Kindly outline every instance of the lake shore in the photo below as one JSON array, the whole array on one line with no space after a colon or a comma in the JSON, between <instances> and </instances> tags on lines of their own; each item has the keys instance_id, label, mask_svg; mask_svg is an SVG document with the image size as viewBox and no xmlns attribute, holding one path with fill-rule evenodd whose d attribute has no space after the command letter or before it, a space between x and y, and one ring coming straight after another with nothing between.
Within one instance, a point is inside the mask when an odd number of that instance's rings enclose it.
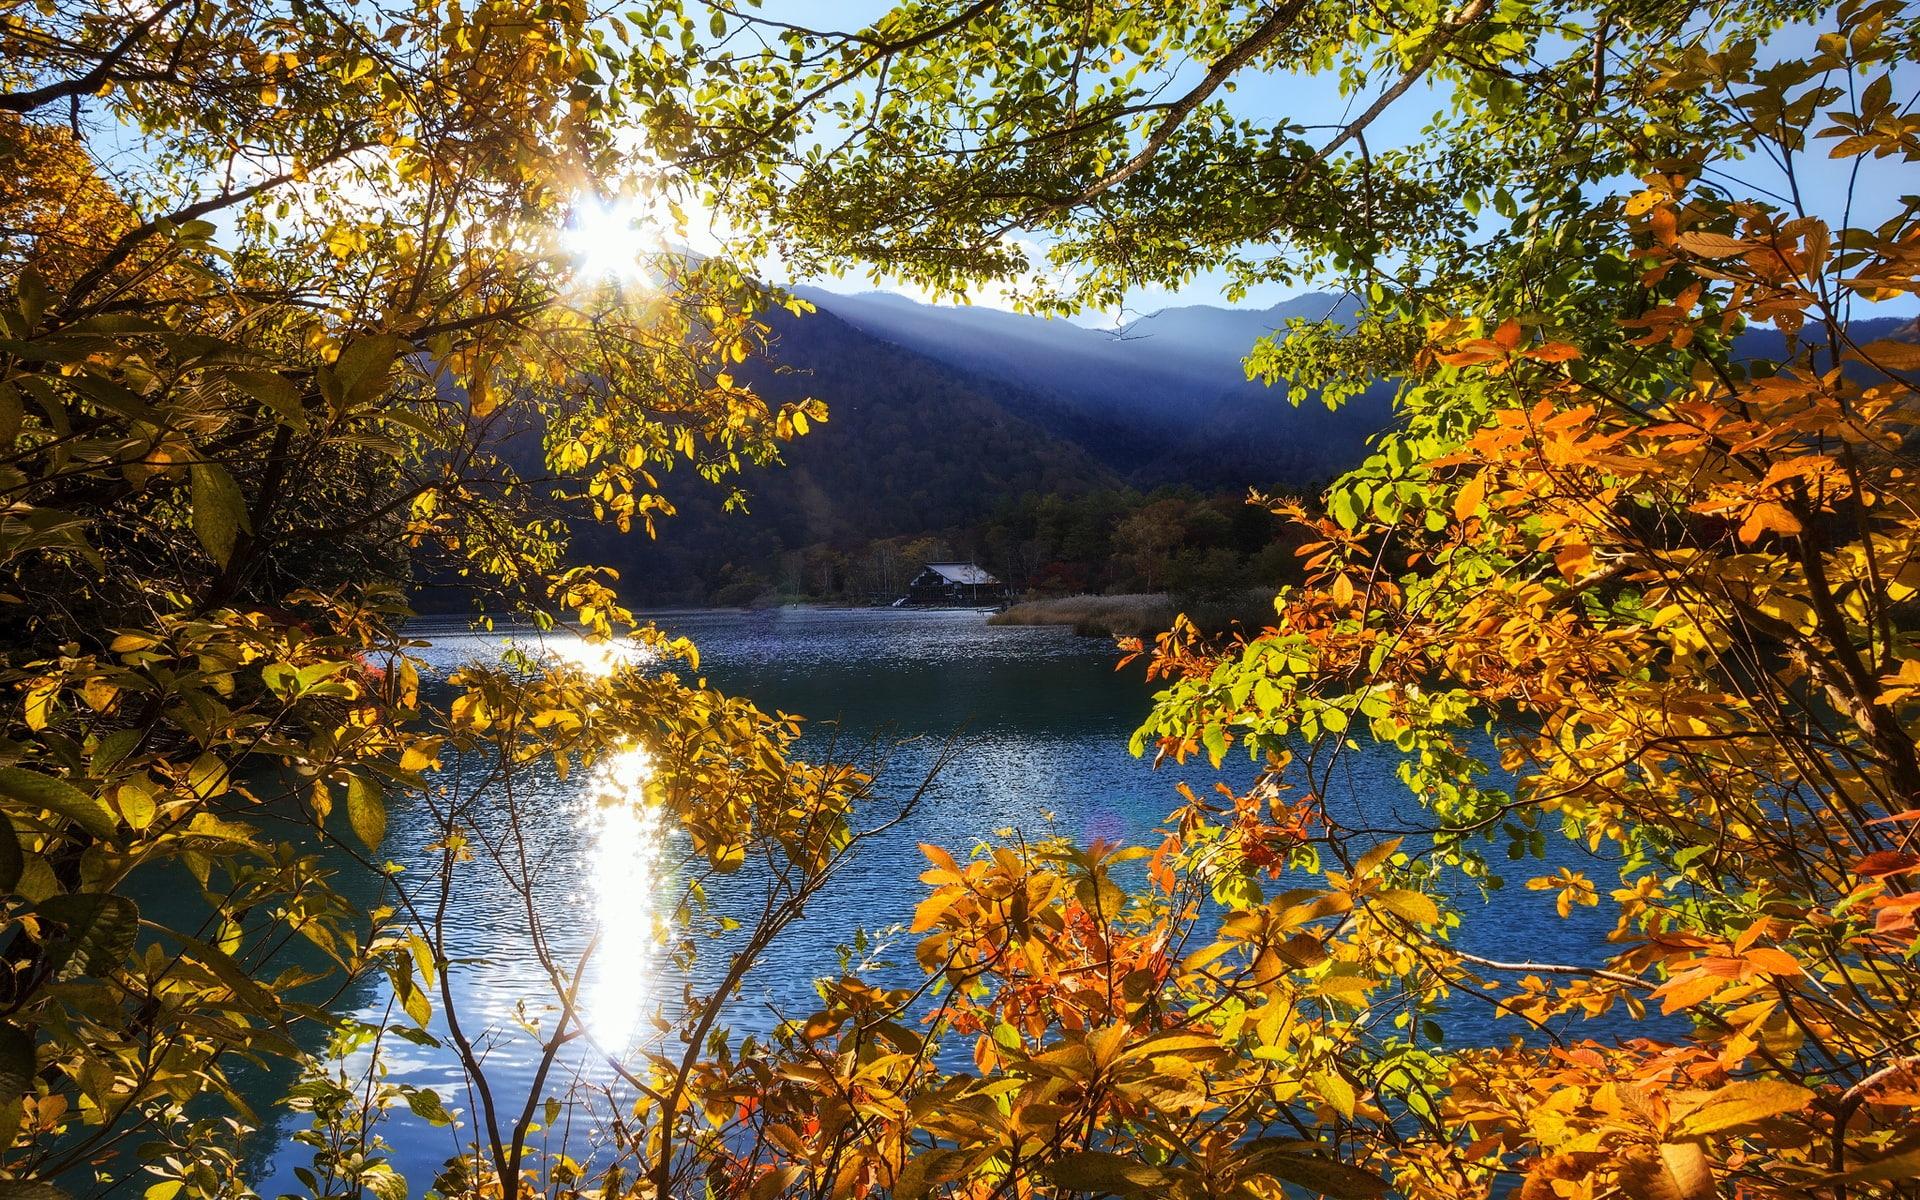
<instances>
[{"instance_id":1,"label":"lake shore","mask_svg":"<svg viewBox=\"0 0 1920 1200\"><path fill-rule=\"evenodd\" d=\"M1084 636L1127 637L1148 637L1167 628L1178 610L1172 598L1164 593L1137 593L1114 595L1079 595L1026 601L990 615L989 625L1068 626Z\"/></svg>"},{"instance_id":2,"label":"lake shore","mask_svg":"<svg viewBox=\"0 0 1920 1200\"><path fill-rule=\"evenodd\" d=\"M1236 626L1257 629L1271 617L1272 595L1264 590L1252 590L1235 598L1180 602L1168 593L1088 594L1030 600L1013 605L988 617L989 625L1038 626L1069 626L1084 637L1150 637L1168 629L1177 614L1184 612L1202 631L1215 634Z\"/></svg>"}]
</instances>

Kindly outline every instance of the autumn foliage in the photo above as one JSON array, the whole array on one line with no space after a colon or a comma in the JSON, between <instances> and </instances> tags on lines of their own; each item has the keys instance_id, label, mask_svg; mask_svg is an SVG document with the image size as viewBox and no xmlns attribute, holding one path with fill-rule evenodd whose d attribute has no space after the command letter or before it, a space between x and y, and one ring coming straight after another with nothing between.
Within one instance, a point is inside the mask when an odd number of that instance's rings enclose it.
<instances>
[{"instance_id":1,"label":"autumn foliage","mask_svg":"<svg viewBox=\"0 0 1920 1200\"><path fill-rule=\"evenodd\" d=\"M1872 306L1920 292L1915 200L1869 229L1730 187L1725 166L1745 154L1800 172L1920 160L1920 129L1893 90L1920 37L1904 6L1450 6L905 4L865 31L815 31L713 3L700 23L669 2L613 17L570 4L162 4L0 5L0 681L10 696L0 748L0 1187L33 1198L136 1161L149 1200L247 1195L236 1060L293 1064L313 1196L423 1192L383 1157L382 1120L459 1124L462 1145L431 1188L446 1197L1374 1197L1646 1198L1912 1195L1920 1167L1920 691L1916 340L1855 337ZM1022 265L1008 230L1043 231L1073 279L1032 302L1062 308L1220 267L1241 285L1331 271L1369 301L1354 328L1292 327L1253 351L1250 370L1342 395L1376 374L1400 379L1396 428L1317 505L1274 505L1302 528L1305 584L1280 592L1268 628L1222 643L1181 624L1139 653L1161 688L1134 748L1168 765L1251 756L1252 786L1180 791L1155 839L1137 848L995 835L972 850L926 847L908 981L849 961L760 1038L732 1031L741 983L859 849L913 802L880 808L867 772L799 757L800 724L708 688L696 653L623 608L614 576L566 556L576 523L654 532L672 468L725 486L825 415L817 401L772 409L733 375L764 347L767 292L728 258L661 252L628 287L583 274L555 235L597 189L653 198L663 178L739 222L739 249L828 265L864 258L944 289ZM646 1053L606 1063L621 1087L590 1151L537 1138L584 1099L554 1084L589 1033L577 1002L586 967L544 940L525 780L577 771L686 837L673 953L718 962ZM550 1007L518 1028L538 1073L525 1096L491 1090L488 1045L458 1007L446 896L486 874L525 908ZM524 655L427 678L404 597L424 583L620 648L603 670ZM1331 71L1382 99L1323 141L1289 120L1262 132L1224 106L1239 71ZM1485 955L1483 899L1524 861L1531 920L1610 920L1605 952L1567 963ZM1419 81L1455 89L1431 152L1369 148L1366 124ZM1415 819L1382 824L1342 801L1340 766L1363 743L1391 756ZM437 1046L461 1064L472 1106L384 1073L392 1040ZM389 806L403 798L436 835L424 874L385 862ZM323 989L380 978L394 1011L379 1023L332 1015ZM196 901L193 920L167 920L135 898L163 885ZM330 861L381 881L373 911L347 902ZM1764 48L1790 17L1817 18L1803 53ZM148 138L141 155L108 161L106 129ZM1181 99L1161 95L1191 62L1211 64ZM291 966L277 951L298 940L323 964Z\"/></svg>"}]
</instances>

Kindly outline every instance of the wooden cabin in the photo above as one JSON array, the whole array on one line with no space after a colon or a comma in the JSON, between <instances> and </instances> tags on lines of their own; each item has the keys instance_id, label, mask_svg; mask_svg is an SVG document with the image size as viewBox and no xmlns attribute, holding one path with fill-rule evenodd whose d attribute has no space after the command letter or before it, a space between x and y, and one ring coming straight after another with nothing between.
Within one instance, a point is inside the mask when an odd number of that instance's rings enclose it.
<instances>
[{"instance_id":1,"label":"wooden cabin","mask_svg":"<svg viewBox=\"0 0 1920 1200\"><path fill-rule=\"evenodd\" d=\"M1006 585L991 573L971 562L926 563L908 584L908 594L900 603L911 605L937 605L974 606L996 605L1005 602L1008 594Z\"/></svg>"}]
</instances>

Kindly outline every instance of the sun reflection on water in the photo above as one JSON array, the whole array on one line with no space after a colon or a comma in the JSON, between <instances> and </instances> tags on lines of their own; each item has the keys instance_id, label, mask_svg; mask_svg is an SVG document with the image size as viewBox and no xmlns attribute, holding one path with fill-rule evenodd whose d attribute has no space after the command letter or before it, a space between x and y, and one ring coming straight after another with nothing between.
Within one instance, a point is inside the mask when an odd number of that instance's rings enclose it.
<instances>
[{"instance_id":1,"label":"sun reflection on water","mask_svg":"<svg viewBox=\"0 0 1920 1200\"><path fill-rule=\"evenodd\" d=\"M617 668L651 661L657 656L647 647L630 641L610 640L593 640L575 636L543 638L529 647L536 657L576 667L590 675L601 676L611 675Z\"/></svg>"},{"instance_id":2,"label":"sun reflection on water","mask_svg":"<svg viewBox=\"0 0 1920 1200\"><path fill-rule=\"evenodd\" d=\"M651 760L643 749L635 748L605 758L591 774L584 799L582 821L589 841L587 871L599 933L583 1004L585 1026L602 1048L617 1055L631 1046L648 1012L660 1000L653 987L659 962L660 933L655 902L662 868L666 831L660 811L645 797L645 784L652 770Z\"/></svg>"}]
</instances>

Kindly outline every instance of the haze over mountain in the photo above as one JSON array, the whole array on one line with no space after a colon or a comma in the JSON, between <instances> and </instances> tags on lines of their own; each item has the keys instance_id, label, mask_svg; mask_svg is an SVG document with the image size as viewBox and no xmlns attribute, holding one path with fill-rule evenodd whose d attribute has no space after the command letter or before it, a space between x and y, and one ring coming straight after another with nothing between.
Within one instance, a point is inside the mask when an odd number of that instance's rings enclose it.
<instances>
[{"instance_id":1,"label":"haze over mountain","mask_svg":"<svg viewBox=\"0 0 1920 1200\"><path fill-rule=\"evenodd\" d=\"M1331 414L1316 402L1295 409L1280 391L1246 383L1238 359L1286 314L1281 310L1179 309L1137 321L1118 334L987 309L939 308L884 294L848 297L806 289L821 311L798 318L776 312L774 363L751 363L741 372L772 403L817 396L829 403L831 419L788 447L785 466L747 474L748 513L722 513L712 488L668 486L681 510L659 542L642 544L582 530L593 558L626 564L626 589L651 602L707 599L751 578L777 580L783 554L821 545L852 547L880 538L954 532L1023 495L1184 484L1204 492L1310 483L1359 461L1366 436L1386 420L1384 399ZM1305 315L1325 313L1326 302L1302 298Z\"/></svg>"},{"instance_id":2,"label":"haze over mountain","mask_svg":"<svg viewBox=\"0 0 1920 1200\"><path fill-rule=\"evenodd\" d=\"M1283 390L1246 381L1240 361L1257 339L1294 317L1350 319L1353 305L1326 295L1306 295L1260 311L1194 305L1164 310L1109 331L987 308L932 306L879 291L854 296L801 287L819 311L800 318L774 313L774 361L750 363L741 372L773 404L817 396L829 403L831 419L788 447L785 466L747 472L748 512L724 514L715 488L666 481L680 511L657 543L582 530L591 559L624 564L626 591L649 603L752 597L791 579L793 556L826 548L849 552L880 539L941 535L958 554L981 520L1024 496L1180 485L1211 495L1254 487L1309 489L1360 461L1367 438L1387 424L1389 383L1331 413L1313 396L1294 406ZM1778 357L1785 340L1769 327L1740 335L1737 357ZM1859 337L1912 336L1911 322L1900 318L1857 322Z\"/></svg>"},{"instance_id":3,"label":"haze over mountain","mask_svg":"<svg viewBox=\"0 0 1920 1200\"><path fill-rule=\"evenodd\" d=\"M1054 433L1087 449L1106 465L1137 484L1186 483L1205 488L1318 481L1360 460L1367 438L1387 424L1389 387L1383 386L1331 413L1311 396L1295 407L1283 389L1247 381L1241 361L1258 339L1294 318L1347 320L1355 309L1351 299L1310 293L1262 310L1193 306L1166 309L1109 331L987 308L931 306L882 291L847 295L804 286L796 291L818 307L875 337L921 354L1000 388L1012 388L1002 401Z\"/></svg>"}]
</instances>

